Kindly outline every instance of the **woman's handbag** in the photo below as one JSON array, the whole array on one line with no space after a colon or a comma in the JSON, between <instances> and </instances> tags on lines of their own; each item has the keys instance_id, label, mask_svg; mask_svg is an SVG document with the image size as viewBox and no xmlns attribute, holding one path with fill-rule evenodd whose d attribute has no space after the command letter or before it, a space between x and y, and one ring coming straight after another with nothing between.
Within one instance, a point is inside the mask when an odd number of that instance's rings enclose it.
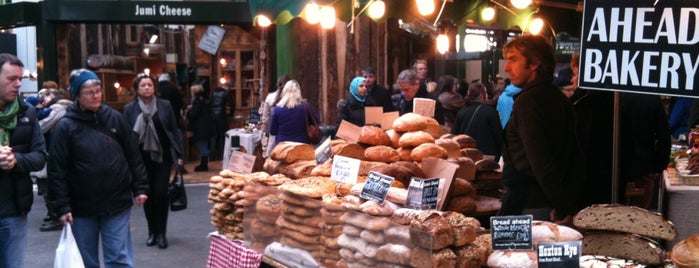
<instances>
[{"instance_id":1,"label":"woman's handbag","mask_svg":"<svg viewBox=\"0 0 699 268\"><path fill-rule=\"evenodd\" d=\"M311 109L309 106L310 104L306 101L304 101L304 108L306 116L306 129L309 140L311 144L318 144L322 138L322 134L318 123L315 118L312 114Z\"/></svg>"},{"instance_id":2,"label":"woman's handbag","mask_svg":"<svg viewBox=\"0 0 699 268\"><path fill-rule=\"evenodd\" d=\"M173 179L169 185L169 191L170 211L178 211L183 210L187 208L187 197L184 183L182 175L183 166L177 164L177 168Z\"/></svg>"},{"instance_id":3,"label":"woman's handbag","mask_svg":"<svg viewBox=\"0 0 699 268\"><path fill-rule=\"evenodd\" d=\"M54 268L81 268L85 267L78 247L73 235L72 230L70 224L65 224L60 238L58 246L56 249L54 263Z\"/></svg>"}]
</instances>

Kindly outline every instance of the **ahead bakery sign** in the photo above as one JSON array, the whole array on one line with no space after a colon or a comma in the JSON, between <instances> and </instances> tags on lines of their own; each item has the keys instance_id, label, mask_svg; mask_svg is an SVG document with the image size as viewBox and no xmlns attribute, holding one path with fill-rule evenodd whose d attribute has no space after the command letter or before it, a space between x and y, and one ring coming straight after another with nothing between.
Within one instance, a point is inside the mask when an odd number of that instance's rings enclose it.
<instances>
[{"instance_id":1,"label":"ahead bakery sign","mask_svg":"<svg viewBox=\"0 0 699 268\"><path fill-rule=\"evenodd\" d=\"M584 88L654 94L699 97L699 84L696 77L699 66L699 0L586 0L583 15L583 26L581 40L579 86Z\"/></svg>"}]
</instances>

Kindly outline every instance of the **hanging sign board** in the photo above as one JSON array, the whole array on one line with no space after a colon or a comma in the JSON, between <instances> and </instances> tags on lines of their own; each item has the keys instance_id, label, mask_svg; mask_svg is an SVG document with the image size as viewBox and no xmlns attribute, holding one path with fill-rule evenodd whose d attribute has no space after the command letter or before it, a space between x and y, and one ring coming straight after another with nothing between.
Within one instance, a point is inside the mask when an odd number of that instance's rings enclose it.
<instances>
[{"instance_id":1,"label":"hanging sign board","mask_svg":"<svg viewBox=\"0 0 699 268\"><path fill-rule=\"evenodd\" d=\"M207 29L203 35L201 40L199 44L199 48L210 54L215 55L226 32L224 28L214 25L208 25Z\"/></svg>"},{"instance_id":2,"label":"hanging sign board","mask_svg":"<svg viewBox=\"0 0 699 268\"><path fill-rule=\"evenodd\" d=\"M646 0L638 1L616 0L585 0L584 4L578 87L591 89L665 95L699 97L699 82L696 77L699 67L699 8L699 0L672 0L664 1Z\"/></svg>"}]
</instances>

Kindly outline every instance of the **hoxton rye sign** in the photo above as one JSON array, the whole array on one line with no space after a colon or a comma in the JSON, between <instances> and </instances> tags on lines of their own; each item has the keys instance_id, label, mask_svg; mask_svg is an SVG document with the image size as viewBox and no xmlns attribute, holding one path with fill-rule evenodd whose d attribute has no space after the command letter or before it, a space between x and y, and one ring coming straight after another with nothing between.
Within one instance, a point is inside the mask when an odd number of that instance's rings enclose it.
<instances>
[{"instance_id":1,"label":"hoxton rye sign","mask_svg":"<svg viewBox=\"0 0 699 268\"><path fill-rule=\"evenodd\" d=\"M696 77L699 66L699 0L585 0L581 41L579 86L585 88L605 90L634 92L652 94L699 97L699 82Z\"/></svg>"}]
</instances>

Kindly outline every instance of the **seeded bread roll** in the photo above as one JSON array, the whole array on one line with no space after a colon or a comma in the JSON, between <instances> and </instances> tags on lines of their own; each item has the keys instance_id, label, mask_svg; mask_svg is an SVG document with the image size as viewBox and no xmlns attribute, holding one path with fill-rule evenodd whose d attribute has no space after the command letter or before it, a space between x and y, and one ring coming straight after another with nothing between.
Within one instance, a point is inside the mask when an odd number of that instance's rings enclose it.
<instances>
[{"instance_id":1,"label":"seeded bread roll","mask_svg":"<svg viewBox=\"0 0 699 268\"><path fill-rule=\"evenodd\" d=\"M449 246L454 243L454 231L448 221L445 220L442 216L437 213L426 212L419 215L410 222L410 235L417 246L427 249L431 249L435 251Z\"/></svg>"},{"instance_id":2,"label":"seeded bread roll","mask_svg":"<svg viewBox=\"0 0 699 268\"><path fill-rule=\"evenodd\" d=\"M655 242L645 237L639 235L608 232L586 232L583 238L582 253L592 255L600 255L614 257L624 259L634 260L642 264L651 265L662 265L666 257L665 251Z\"/></svg>"},{"instance_id":3,"label":"seeded bread roll","mask_svg":"<svg viewBox=\"0 0 699 268\"><path fill-rule=\"evenodd\" d=\"M400 160L399 155L397 151L391 147L383 145L377 145L366 148L364 152L364 158L369 161L372 161L390 163L395 162Z\"/></svg>"},{"instance_id":4,"label":"seeded bread roll","mask_svg":"<svg viewBox=\"0 0 699 268\"><path fill-rule=\"evenodd\" d=\"M401 135L399 139L399 146L406 148L412 148L425 143L434 143L434 138L428 133L424 131L413 131L411 132L407 132Z\"/></svg>"},{"instance_id":5,"label":"seeded bread roll","mask_svg":"<svg viewBox=\"0 0 699 268\"><path fill-rule=\"evenodd\" d=\"M378 127L374 126L362 126L358 142L370 145L391 145L391 141L390 139L384 130Z\"/></svg>"},{"instance_id":6,"label":"seeded bread roll","mask_svg":"<svg viewBox=\"0 0 699 268\"><path fill-rule=\"evenodd\" d=\"M695 234L683 240L677 244L672 248L671 259L674 264L679 268L699 267L699 234Z\"/></svg>"},{"instance_id":7,"label":"seeded bread roll","mask_svg":"<svg viewBox=\"0 0 699 268\"><path fill-rule=\"evenodd\" d=\"M586 208L577 213L573 219L573 223L576 227L586 229L616 231L637 234L654 238L658 238L666 240L671 240L675 238L677 234L677 230L673 223L663 218L661 214L643 209L638 207L612 204L598 204Z\"/></svg>"},{"instance_id":8,"label":"seeded bread roll","mask_svg":"<svg viewBox=\"0 0 699 268\"><path fill-rule=\"evenodd\" d=\"M427 122L424 116L414 113L407 113L402 115L394 121L391 128L400 133L412 131L424 130L427 126Z\"/></svg>"}]
</instances>

